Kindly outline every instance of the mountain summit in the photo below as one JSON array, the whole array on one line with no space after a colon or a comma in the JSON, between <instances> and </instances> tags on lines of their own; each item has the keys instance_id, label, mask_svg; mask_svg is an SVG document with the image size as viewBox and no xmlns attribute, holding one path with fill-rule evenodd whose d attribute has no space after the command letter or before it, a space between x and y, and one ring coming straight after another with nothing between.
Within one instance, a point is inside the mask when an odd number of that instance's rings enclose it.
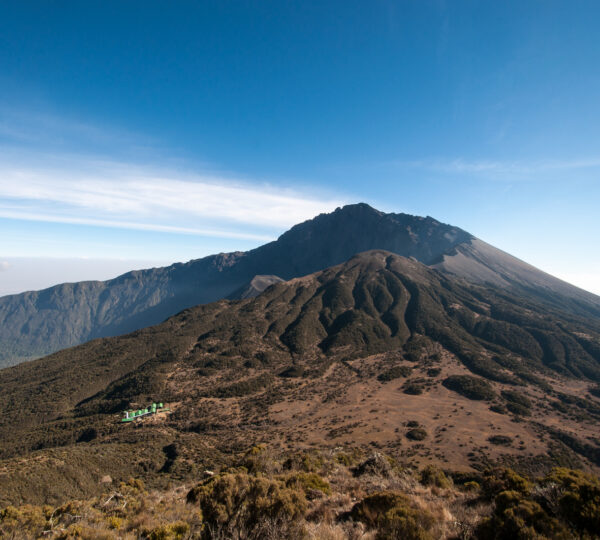
<instances>
[{"instance_id":1,"label":"mountain summit","mask_svg":"<svg viewBox=\"0 0 600 540\"><path fill-rule=\"evenodd\" d=\"M130 272L109 281L61 284L42 291L30 292L0 298L0 364L9 365L96 338L117 335L158 323L183 309L236 295L247 288L256 276L275 276L287 280L309 274L341 263L360 252L378 249L413 258L442 272L480 284L493 284L581 315L600 317L600 298L557 279L485 243L462 229L442 223L432 218L381 212L364 203L349 205L294 226L275 241L250 251L219 254L166 267Z\"/></svg>"}]
</instances>

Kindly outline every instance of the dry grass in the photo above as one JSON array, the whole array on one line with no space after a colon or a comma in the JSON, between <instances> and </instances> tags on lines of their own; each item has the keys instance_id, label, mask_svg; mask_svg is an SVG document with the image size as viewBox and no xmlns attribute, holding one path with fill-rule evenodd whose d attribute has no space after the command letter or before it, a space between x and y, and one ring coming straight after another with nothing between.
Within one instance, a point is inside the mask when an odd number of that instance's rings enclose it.
<instances>
[{"instance_id":1,"label":"dry grass","mask_svg":"<svg viewBox=\"0 0 600 540\"><path fill-rule=\"evenodd\" d=\"M544 519L532 514L531 527L553 526L556 531L568 531L569 523L579 523L569 534L580 536L600 521L600 508L593 497L600 497L600 480L578 471L558 469L545 480L529 481L510 471L501 470L478 477L483 487L466 486L464 480L443 482L444 487L422 484L428 474L400 467L390 457L391 469L382 474L369 473L357 476L358 466L341 464L343 452L311 453L295 455L281 454L264 445L240 454L238 465L208 476L196 486L182 485L166 490L147 490L140 480L133 480L115 487L92 499L70 501L57 507L25 505L0 510L0 537L15 540L41 537L55 540L71 538L104 539L199 540L379 540L401 534L409 538L439 540L480 538L486 524L501 527L505 526L503 515L498 513L495 496L525 509L541 503L548 513ZM562 495L588 497L585 513L562 515L561 504L547 507L547 500L559 501ZM245 465L251 460L256 466L254 473L248 473Z\"/></svg>"}]
</instances>

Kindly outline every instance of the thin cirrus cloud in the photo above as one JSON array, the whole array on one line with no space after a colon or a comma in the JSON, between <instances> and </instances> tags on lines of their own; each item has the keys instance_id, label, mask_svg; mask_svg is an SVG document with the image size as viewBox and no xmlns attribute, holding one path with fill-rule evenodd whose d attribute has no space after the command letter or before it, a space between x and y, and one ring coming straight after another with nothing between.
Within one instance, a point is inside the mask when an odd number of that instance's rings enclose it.
<instances>
[{"instance_id":1,"label":"thin cirrus cloud","mask_svg":"<svg viewBox=\"0 0 600 540\"><path fill-rule=\"evenodd\" d=\"M555 159L520 161L483 160L468 160L459 158L447 160L423 160L396 162L395 166L429 170L449 174L464 174L494 177L508 177L513 180L515 176L533 179L540 178L541 175L556 172L587 169L595 169L600 168L600 158L593 157L591 158L579 158L559 160Z\"/></svg>"},{"instance_id":2,"label":"thin cirrus cloud","mask_svg":"<svg viewBox=\"0 0 600 540\"><path fill-rule=\"evenodd\" d=\"M88 167L75 173L64 170L42 170L20 166L0 168L0 217L27 220L169 232L265 241L273 238L273 232L309 218L321 212L329 211L344 202L333 197L320 198L296 191L275 188L264 184L242 183L212 175L202 176L147 171L134 166L107 164Z\"/></svg>"}]
</instances>

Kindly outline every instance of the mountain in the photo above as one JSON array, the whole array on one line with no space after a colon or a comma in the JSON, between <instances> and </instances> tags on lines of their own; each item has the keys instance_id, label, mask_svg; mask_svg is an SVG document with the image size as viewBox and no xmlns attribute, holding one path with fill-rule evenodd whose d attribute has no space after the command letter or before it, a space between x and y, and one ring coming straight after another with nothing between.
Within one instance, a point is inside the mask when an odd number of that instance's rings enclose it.
<instances>
[{"instance_id":1,"label":"mountain","mask_svg":"<svg viewBox=\"0 0 600 540\"><path fill-rule=\"evenodd\" d=\"M597 430L600 411L600 321L542 303L495 285L478 285L387 251L375 250L356 255L341 265L272 285L255 298L220 301L187 309L161 324L119 337L100 339L0 371L3 412L0 418L0 503L59 501L96 493L105 474L116 480L137 476L153 487L198 478L204 469L224 466L235 453L261 442L284 451L343 448L378 448L406 464L434 464L464 472L502 462L537 474L558 463L600 471L600 443ZM121 410L142 407L153 401L167 401L172 413L131 424L119 423Z\"/></svg>"},{"instance_id":2,"label":"mountain","mask_svg":"<svg viewBox=\"0 0 600 540\"><path fill-rule=\"evenodd\" d=\"M228 296L228 299L244 299L256 297L273 284L281 282L285 280L277 276L265 276L257 275L248 283Z\"/></svg>"},{"instance_id":3,"label":"mountain","mask_svg":"<svg viewBox=\"0 0 600 540\"><path fill-rule=\"evenodd\" d=\"M459 228L441 223L432 218L379 212L364 203L342 207L295 226L277 240L250 251L215 255L166 267L131 272L105 282L85 282L58 285L48 289L0 298L0 365L12 364L100 337L119 335L157 323L188 307L238 295L257 276L278 276L285 281L341 263L357 253L374 249L383 249L421 262L458 277L499 286L583 316L600 317L600 298L552 277L485 243Z\"/></svg>"}]
</instances>

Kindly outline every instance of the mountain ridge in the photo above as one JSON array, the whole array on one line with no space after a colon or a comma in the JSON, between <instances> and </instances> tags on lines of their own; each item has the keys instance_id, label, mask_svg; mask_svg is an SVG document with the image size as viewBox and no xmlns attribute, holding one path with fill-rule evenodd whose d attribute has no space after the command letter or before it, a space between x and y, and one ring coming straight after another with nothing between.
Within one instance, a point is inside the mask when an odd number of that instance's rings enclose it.
<instances>
[{"instance_id":1,"label":"mountain ridge","mask_svg":"<svg viewBox=\"0 0 600 540\"><path fill-rule=\"evenodd\" d=\"M76 488L65 472L52 496L60 498L60 489L90 495L106 469L116 480L139 475L152 485L169 480L162 471L161 449L174 444L178 451L172 470L185 480L199 473L189 463L211 464L208 456L224 456L264 440L283 448L327 448L350 444L380 448L399 459L421 463L433 462L462 470L496 462L516 463L536 471L565 462L597 470L600 466L597 425L600 416L600 323L533 302L499 287L476 285L390 252L375 250L358 254L340 265L274 285L252 299L219 301L186 309L163 323L122 336L99 339L0 371L0 387L6 406L0 420L0 472L4 466L10 473L0 485L0 501L10 501L9 491L38 481L46 487L54 471L45 469L48 459L61 461L65 470L86 463L91 477ZM119 424L119 412L157 400L169 403L171 415L129 427ZM428 444L410 439L408 432L417 424ZM490 448L488 438L501 434L509 445ZM38 497L37 490L27 490L28 501Z\"/></svg>"},{"instance_id":2,"label":"mountain ridge","mask_svg":"<svg viewBox=\"0 0 600 540\"><path fill-rule=\"evenodd\" d=\"M480 253L466 248L477 241L480 249L483 243L458 227L443 224L432 218L380 212L363 203L339 208L329 214L323 214L294 226L274 241L247 252L223 253L165 267L133 271L104 282L83 282L59 285L42 291L29 292L0 298L0 362L8 363L23 358L39 356L95 338L122 334L160 322L187 307L229 297L258 275L275 275L285 280L304 275L341 263L357 253L373 249L383 249L418 260L460 277L482 281L481 266L493 274L496 261L505 261L509 256L509 266L514 269L525 263L487 245L484 266L477 259ZM506 285L519 288L523 294L542 294L545 300L556 305L567 304L573 312L600 316L600 298L553 278L544 278L542 285L526 277ZM548 290L557 290L556 295L548 294Z\"/></svg>"}]
</instances>

